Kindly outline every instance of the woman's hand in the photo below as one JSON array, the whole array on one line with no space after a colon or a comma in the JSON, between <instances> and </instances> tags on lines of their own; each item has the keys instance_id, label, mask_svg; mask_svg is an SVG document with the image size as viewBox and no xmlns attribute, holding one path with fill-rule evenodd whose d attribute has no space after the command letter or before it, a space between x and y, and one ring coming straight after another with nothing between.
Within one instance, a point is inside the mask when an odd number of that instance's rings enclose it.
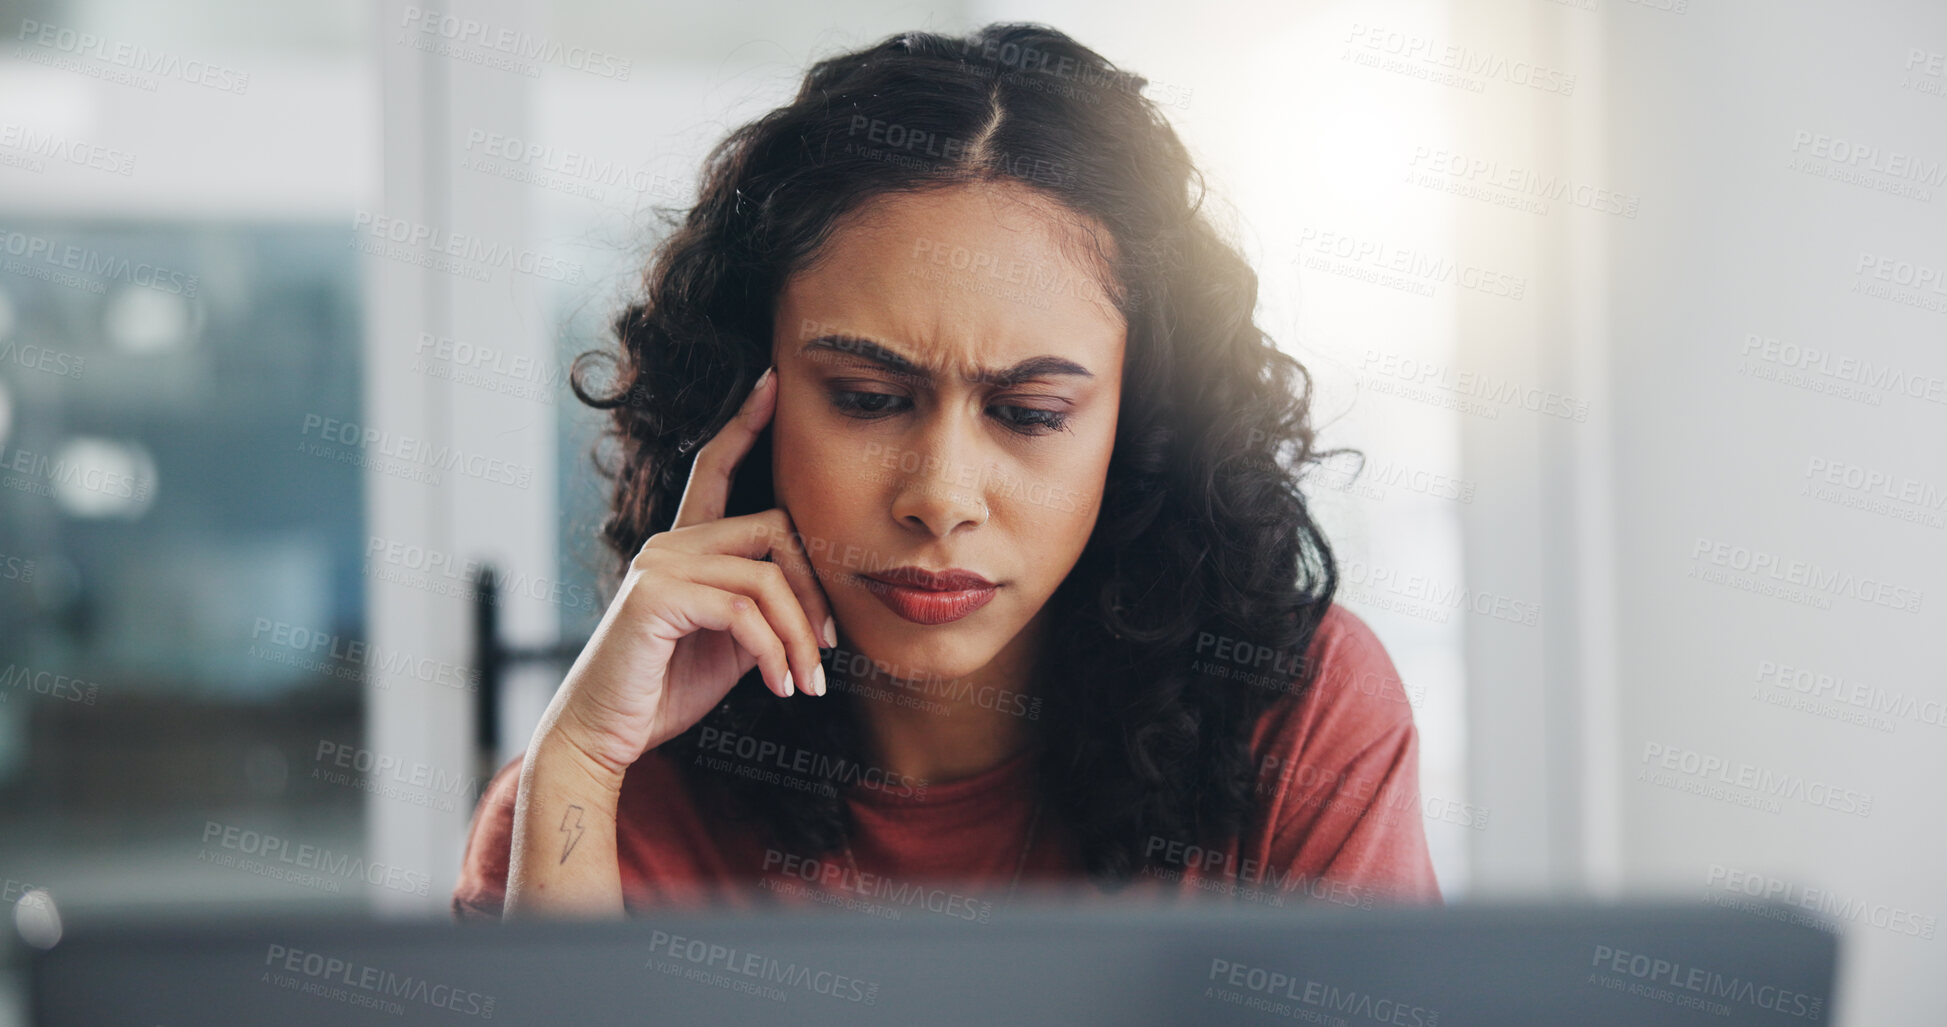
<instances>
[{"instance_id":1,"label":"woman's hand","mask_svg":"<svg viewBox=\"0 0 1947 1027\"><path fill-rule=\"evenodd\" d=\"M737 416L700 449L671 530L651 537L636 555L613 601L556 695L542 729L581 749L598 768L618 778L645 752L682 733L713 709L744 674L757 665L768 687L782 698L800 690L820 696L826 690L819 648L836 642L830 607L798 543L789 516L781 509L724 519L733 474L774 412L777 384L774 368L760 378Z\"/></svg>"},{"instance_id":2,"label":"woman's hand","mask_svg":"<svg viewBox=\"0 0 1947 1027\"><path fill-rule=\"evenodd\" d=\"M518 796L505 916L512 916L517 906L621 914L613 819L624 773L644 753L679 735L707 714L754 665L780 698L802 691L822 696L826 685L818 648L837 644L830 606L810 569L789 517L780 509L734 518L723 517L734 472L774 412L777 385L774 368L760 377L739 413L699 451L671 529L650 538L636 556L598 626L543 715L529 746Z\"/></svg>"}]
</instances>

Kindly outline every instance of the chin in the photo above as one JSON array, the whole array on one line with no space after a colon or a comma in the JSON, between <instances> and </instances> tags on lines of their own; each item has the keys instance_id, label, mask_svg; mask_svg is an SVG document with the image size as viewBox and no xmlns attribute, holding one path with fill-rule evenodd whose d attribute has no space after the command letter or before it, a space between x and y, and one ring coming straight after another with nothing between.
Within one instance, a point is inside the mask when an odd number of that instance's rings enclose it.
<instances>
[{"instance_id":1,"label":"chin","mask_svg":"<svg viewBox=\"0 0 1947 1027\"><path fill-rule=\"evenodd\" d=\"M991 633L975 626L958 624L927 626L908 623L888 613L884 618L851 618L843 629L845 645L895 677L908 680L954 680L968 677L991 662L1007 640L993 638ZM851 670L863 671L866 667L860 666Z\"/></svg>"}]
</instances>

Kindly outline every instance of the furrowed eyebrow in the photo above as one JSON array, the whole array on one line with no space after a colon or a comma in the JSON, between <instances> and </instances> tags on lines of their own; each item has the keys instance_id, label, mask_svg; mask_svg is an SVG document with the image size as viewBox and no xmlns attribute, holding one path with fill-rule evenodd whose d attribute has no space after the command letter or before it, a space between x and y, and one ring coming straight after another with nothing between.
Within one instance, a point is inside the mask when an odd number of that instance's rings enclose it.
<instances>
[{"instance_id":1,"label":"furrowed eyebrow","mask_svg":"<svg viewBox=\"0 0 1947 1027\"><path fill-rule=\"evenodd\" d=\"M934 380L934 372L874 340L849 335L827 335L809 341L800 351L826 350L853 355L880 365L900 375L931 385ZM1004 369L975 368L970 375L962 375L970 383L1005 387L1036 378L1062 376L1094 377L1085 367L1067 359L1053 356L1038 356L1026 359Z\"/></svg>"},{"instance_id":2,"label":"furrowed eyebrow","mask_svg":"<svg viewBox=\"0 0 1947 1027\"><path fill-rule=\"evenodd\" d=\"M1031 379L1066 375L1093 378L1092 373L1082 366L1067 359L1051 356L1037 356L1022 361L1008 368L995 371L977 369L971 380L977 384L989 384L1006 387Z\"/></svg>"},{"instance_id":3,"label":"furrowed eyebrow","mask_svg":"<svg viewBox=\"0 0 1947 1027\"><path fill-rule=\"evenodd\" d=\"M827 335L813 339L802 348L800 352L808 353L814 350L826 350L855 356L881 365L903 376L914 377L930 383L933 377L930 371L900 354L872 340L846 335Z\"/></svg>"}]
</instances>

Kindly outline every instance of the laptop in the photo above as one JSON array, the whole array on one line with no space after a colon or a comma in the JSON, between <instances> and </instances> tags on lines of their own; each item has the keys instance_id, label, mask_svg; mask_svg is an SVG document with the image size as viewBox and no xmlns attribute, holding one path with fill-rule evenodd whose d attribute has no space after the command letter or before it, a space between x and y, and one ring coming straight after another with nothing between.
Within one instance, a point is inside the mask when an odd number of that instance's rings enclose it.
<instances>
[{"instance_id":1,"label":"laptop","mask_svg":"<svg viewBox=\"0 0 1947 1027\"><path fill-rule=\"evenodd\" d=\"M1461 904L1445 907L1251 909L1236 905L1080 906L1044 896L1000 909L861 911L682 912L619 923L529 922L488 925L388 920L249 919L182 923L70 923L67 937L33 957L30 973L34 1023L47 1027L362 1024L1153 1024L1304 1024L1458 1027L1465 1025L1804 1025L1831 1021L1838 935L1794 909L1773 916L1707 906Z\"/></svg>"}]
</instances>

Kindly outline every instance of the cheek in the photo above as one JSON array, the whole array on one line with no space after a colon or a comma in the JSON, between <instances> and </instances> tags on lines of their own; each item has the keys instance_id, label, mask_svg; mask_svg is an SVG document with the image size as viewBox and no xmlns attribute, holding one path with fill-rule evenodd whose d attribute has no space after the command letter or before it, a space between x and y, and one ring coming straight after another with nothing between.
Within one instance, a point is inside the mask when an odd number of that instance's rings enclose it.
<instances>
[{"instance_id":1,"label":"cheek","mask_svg":"<svg viewBox=\"0 0 1947 1027\"><path fill-rule=\"evenodd\" d=\"M808 537L836 541L834 533L842 534L847 524L865 523L860 517L876 494L870 486L872 464L866 459L864 443L798 420L782 417L773 430L773 481L778 502L790 514L798 530Z\"/></svg>"},{"instance_id":2,"label":"cheek","mask_svg":"<svg viewBox=\"0 0 1947 1027\"><path fill-rule=\"evenodd\" d=\"M1064 567L1079 553L1093 528L1094 512L1099 506L1100 483L1066 474L1054 474L1030 480L1011 500L1021 539Z\"/></svg>"},{"instance_id":3,"label":"cheek","mask_svg":"<svg viewBox=\"0 0 1947 1027\"><path fill-rule=\"evenodd\" d=\"M830 440L822 437L809 414L808 401L789 392L781 393L772 426L773 479L777 487L777 495L781 504L792 505L812 498L830 466Z\"/></svg>"},{"instance_id":4,"label":"cheek","mask_svg":"<svg viewBox=\"0 0 1947 1027\"><path fill-rule=\"evenodd\" d=\"M1084 548L1096 522L1105 481L1112 438L1104 438L1082 452L1064 454L1064 459L1052 460L1031 470L1024 468L1007 499L1016 538L1042 554L1037 564L1062 577Z\"/></svg>"}]
</instances>

